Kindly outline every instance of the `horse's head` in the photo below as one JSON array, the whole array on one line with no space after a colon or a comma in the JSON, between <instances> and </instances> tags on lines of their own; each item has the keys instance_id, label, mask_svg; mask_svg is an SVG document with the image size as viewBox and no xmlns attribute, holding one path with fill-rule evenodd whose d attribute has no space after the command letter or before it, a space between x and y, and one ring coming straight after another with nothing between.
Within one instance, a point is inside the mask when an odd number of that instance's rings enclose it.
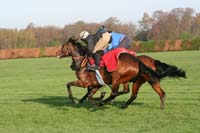
<instances>
[{"instance_id":1,"label":"horse's head","mask_svg":"<svg viewBox=\"0 0 200 133\"><path fill-rule=\"evenodd\" d=\"M70 37L67 41L62 44L61 49L56 52L57 57L60 58L71 56L73 57L78 56L83 56L85 55L87 51L86 47L82 46L76 39L71 38Z\"/></svg>"}]
</instances>

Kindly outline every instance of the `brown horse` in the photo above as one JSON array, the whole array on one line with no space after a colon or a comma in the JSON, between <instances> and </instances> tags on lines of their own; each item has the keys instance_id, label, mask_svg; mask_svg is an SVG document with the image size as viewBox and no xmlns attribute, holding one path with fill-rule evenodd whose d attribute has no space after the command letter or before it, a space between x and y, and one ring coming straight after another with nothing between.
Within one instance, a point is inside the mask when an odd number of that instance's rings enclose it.
<instances>
[{"instance_id":1,"label":"brown horse","mask_svg":"<svg viewBox=\"0 0 200 133\"><path fill-rule=\"evenodd\" d=\"M180 69L175 66L164 63L154 59L150 57L145 55L140 55L142 56L137 56L138 59L142 61L145 65L151 68L155 71L160 74L161 78L162 79L166 77L175 78L180 78L178 77L186 78L186 74L184 70ZM134 83L132 86L132 93L130 99L121 107L123 108L127 108L130 103L137 98L138 91L142 84L143 84L148 80L144 79L141 75L141 77L138 77L138 78ZM164 109L164 97L166 96L164 91L161 89L160 82L157 82L153 84L152 83L148 81L149 83L155 91L160 97L161 102L160 104L160 108L163 109Z\"/></svg>"},{"instance_id":2,"label":"brown horse","mask_svg":"<svg viewBox=\"0 0 200 133\"><path fill-rule=\"evenodd\" d=\"M161 89L159 79L163 78L167 76L176 77L185 77L185 72L176 68L177 67L165 64L146 56L140 56L139 60L131 55L126 53L124 53L119 56L118 63L118 69L111 73L106 72L104 68L100 70L102 77L106 84L112 84L112 92L110 96L106 99L100 102L99 106L103 105L115 98L117 96L129 92L128 81L135 82L132 87L132 94L130 98L122 107L125 108L136 98L139 88L144 82L148 81L151 85L154 90L159 94L161 102L161 109L165 108L164 107L164 98L165 94L163 90ZM102 86L97 82L94 71L87 71L85 66L82 69L81 64L88 49L82 46L73 39L69 39L68 41L63 44L61 50L56 53L61 58L68 56L72 56L72 59L75 64L76 70L76 74L79 80L67 83L68 92L71 100L74 101L71 91L71 86L77 86L81 87L88 88L88 93L80 100L84 100L88 95L88 99L91 100L92 95ZM119 86L121 84L125 84L125 88L122 92L118 92ZM159 75L154 71L158 71ZM149 65L152 69L148 68ZM144 64L141 62L143 60Z\"/></svg>"}]
</instances>

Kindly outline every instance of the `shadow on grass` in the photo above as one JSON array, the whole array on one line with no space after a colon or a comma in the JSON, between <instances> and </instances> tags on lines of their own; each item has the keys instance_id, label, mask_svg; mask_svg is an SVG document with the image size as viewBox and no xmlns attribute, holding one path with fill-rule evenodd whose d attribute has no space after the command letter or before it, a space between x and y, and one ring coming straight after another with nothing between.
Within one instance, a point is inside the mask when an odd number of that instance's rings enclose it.
<instances>
[{"instance_id":1,"label":"shadow on grass","mask_svg":"<svg viewBox=\"0 0 200 133\"><path fill-rule=\"evenodd\" d=\"M48 107L53 107L59 109L66 110L70 109L67 107L78 108L85 108L92 111L101 110L108 108L109 107L97 108L97 106L90 104L88 100L87 100L83 103L74 104L68 97L62 96L46 96L39 98L27 99L21 100L26 103L31 102L43 104L50 106Z\"/></svg>"},{"instance_id":2,"label":"shadow on grass","mask_svg":"<svg viewBox=\"0 0 200 133\"><path fill-rule=\"evenodd\" d=\"M50 107L58 108L59 109L66 110L70 109L67 107L78 108L85 108L91 111L103 110L108 109L113 106L114 106L121 109L122 104L126 103L124 102L126 101L114 101L112 105L110 104L108 104L104 106L99 108L96 106L98 102L97 101L95 105L93 105L87 100L83 103L76 104L72 103L72 102L68 97L62 96L46 96L39 98L27 99L21 100L26 103L31 102L44 104L49 106ZM133 102L130 106L140 106L142 105L144 107L150 108L154 108L156 107L146 105L146 103L144 106L144 103L138 102Z\"/></svg>"}]
</instances>

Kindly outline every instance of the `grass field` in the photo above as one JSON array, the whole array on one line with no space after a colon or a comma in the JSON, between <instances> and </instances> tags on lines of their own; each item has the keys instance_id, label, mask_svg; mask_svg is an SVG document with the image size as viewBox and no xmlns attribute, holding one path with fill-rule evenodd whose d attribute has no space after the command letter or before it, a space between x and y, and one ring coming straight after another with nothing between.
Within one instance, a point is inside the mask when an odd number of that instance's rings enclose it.
<instances>
[{"instance_id":1,"label":"grass field","mask_svg":"<svg viewBox=\"0 0 200 133\"><path fill-rule=\"evenodd\" d=\"M129 106L129 108L125 110L119 109L122 103L129 98L129 94L124 95L117 98L112 105L107 105L102 108L97 110L90 105L88 101L82 104L74 105L66 96L66 92L65 83L76 79L75 75L69 68L71 61L70 57L62 60L58 60L55 58L19 59L5 60L0 60L0 132L5 133L60 133L133 133L137 132L166 133L176 133L200 132L200 51L183 51L181 52L144 53L162 61L183 68L187 73L187 79L164 79L161 84L167 95L165 110L160 110L159 107L160 101L158 96L148 84L143 85L135 102ZM75 96L80 98L86 91L85 89L73 87L72 90ZM102 90L107 92L107 97L110 91L109 88L105 88Z\"/></svg>"}]
</instances>

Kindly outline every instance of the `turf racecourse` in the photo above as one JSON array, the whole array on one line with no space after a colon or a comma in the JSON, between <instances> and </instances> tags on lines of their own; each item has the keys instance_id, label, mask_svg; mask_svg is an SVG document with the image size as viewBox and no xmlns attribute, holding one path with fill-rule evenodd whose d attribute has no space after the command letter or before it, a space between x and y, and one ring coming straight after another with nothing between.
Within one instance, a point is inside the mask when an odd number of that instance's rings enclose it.
<instances>
[{"instance_id":1,"label":"turf racecourse","mask_svg":"<svg viewBox=\"0 0 200 133\"><path fill-rule=\"evenodd\" d=\"M76 79L75 75L69 68L71 61L70 57L62 60L58 60L55 58L19 59L5 60L0 60L0 132L3 133L58 133L131 133L139 132L164 133L176 133L200 132L200 58L200 51L184 51L180 52L142 53L159 59L164 62L175 65L186 70L188 79L164 79L161 84L167 95L165 110L159 110L159 97L151 88L148 84L143 85L135 102L129 106L129 108L125 110L119 109L122 103L129 98L129 94L124 95L117 98L112 105L107 105L100 109L96 109L88 103L88 101L82 104L74 105L66 96L66 92L65 83ZM85 89L73 87L72 89L75 96L80 98L86 91ZM102 90L107 92L107 96L110 91L108 87Z\"/></svg>"}]
</instances>

